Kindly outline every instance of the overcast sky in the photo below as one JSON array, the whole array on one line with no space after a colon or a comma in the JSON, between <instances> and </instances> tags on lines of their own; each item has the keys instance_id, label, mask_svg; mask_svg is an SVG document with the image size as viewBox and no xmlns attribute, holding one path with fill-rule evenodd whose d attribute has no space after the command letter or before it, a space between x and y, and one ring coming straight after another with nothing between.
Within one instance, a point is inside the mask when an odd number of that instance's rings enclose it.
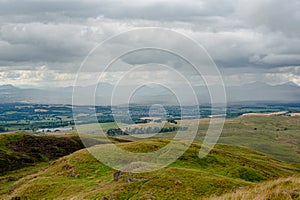
<instances>
[{"instance_id":1,"label":"overcast sky","mask_svg":"<svg viewBox=\"0 0 300 200\"><path fill-rule=\"evenodd\" d=\"M97 44L118 33L140 27L159 27L168 28L185 34L197 41L206 49L221 71L226 84L235 85L261 81L271 84L281 84L287 82L294 82L300 86L300 1L296 0L187 0L143 0L88 0L84 1L74 0L0 0L0 84L12 84L20 86L50 87L57 86L69 86L73 84L76 73L81 63L87 55ZM118 72L116 71L107 75L102 81L110 82ZM119 65L132 65L132 61L128 58L123 60ZM141 65L144 60L138 60ZM89 79L88 72L85 78Z\"/></svg>"}]
</instances>

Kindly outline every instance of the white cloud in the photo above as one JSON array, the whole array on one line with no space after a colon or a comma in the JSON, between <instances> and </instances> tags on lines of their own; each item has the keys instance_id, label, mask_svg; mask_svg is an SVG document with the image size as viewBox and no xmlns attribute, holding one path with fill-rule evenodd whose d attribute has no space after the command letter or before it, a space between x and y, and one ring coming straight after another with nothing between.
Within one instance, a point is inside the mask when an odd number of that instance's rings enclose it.
<instances>
[{"instance_id":1,"label":"white cloud","mask_svg":"<svg viewBox=\"0 0 300 200\"><path fill-rule=\"evenodd\" d=\"M46 66L41 66L39 67L38 67L34 70L13 70L1 71L0 74L0 84L10 84L22 86L34 86L38 87L45 86L49 86L53 85L54 82L56 86L61 87L65 87L65 86L73 84L74 80L74 74L64 73L58 72L53 70L49 70Z\"/></svg>"}]
</instances>

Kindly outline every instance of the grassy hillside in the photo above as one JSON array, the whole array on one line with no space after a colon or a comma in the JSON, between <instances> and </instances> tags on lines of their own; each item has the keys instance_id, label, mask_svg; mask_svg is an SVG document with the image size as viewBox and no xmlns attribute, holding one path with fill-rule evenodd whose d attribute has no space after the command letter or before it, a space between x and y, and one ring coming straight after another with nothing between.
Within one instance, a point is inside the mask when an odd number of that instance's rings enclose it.
<instances>
[{"instance_id":1,"label":"grassy hillside","mask_svg":"<svg viewBox=\"0 0 300 200\"><path fill-rule=\"evenodd\" d=\"M74 152L85 147L84 146L79 137L74 135L62 137L50 136L36 136L25 134L0 134L0 175L2 175L9 171L10 171L33 165L39 162L45 162L56 159Z\"/></svg>"},{"instance_id":2,"label":"grassy hillside","mask_svg":"<svg viewBox=\"0 0 300 200\"><path fill-rule=\"evenodd\" d=\"M9 194L13 187L12 187L15 182L24 177L38 172L49 165L51 163L47 162L38 162L40 163L36 163L33 165L16 170L7 172L3 175L0 176L0 196L5 194Z\"/></svg>"},{"instance_id":3,"label":"grassy hillside","mask_svg":"<svg viewBox=\"0 0 300 200\"><path fill-rule=\"evenodd\" d=\"M230 193L217 197L211 198L214 200L251 200L255 199L264 200L274 199L278 200L299 199L300 199L300 178L299 176L295 177L282 178L275 180L269 181L265 181L249 187L242 188L232 193Z\"/></svg>"},{"instance_id":4,"label":"grassy hillside","mask_svg":"<svg viewBox=\"0 0 300 200\"><path fill-rule=\"evenodd\" d=\"M284 161L296 163L300 164L300 116L290 117L292 116L245 116L231 119L227 119L219 139L217 143L244 146L255 150ZM202 142L207 131L209 119L200 119L200 124L198 133L195 139L199 142ZM174 132L170 133L164 133L156 136L153 138L173 138L175 134ZM190 123L192 127L197 121L190 120L184 123Z\"/></svg>"},{"instance_id":5,"label":"grassy hillside","mask_svg":"<svg viewBox=\"0 0 300 200\"><path fill-rule=\"evenodd\" d=\"M224 144L228 144L232 145L245 146L260 152L262 152L275 158L289 162L300 163L300 116L290 117L292 116L245 116L226 120L222 133L217 143ZM209 122L209 119L200 119L200 124L197 136L196 137L196 141L202 142L207 130ZM159 137L172 137L175 133L167 133L163 135L159 135Z\"/></svg>"},{"instance_id":6,"label":"grassy hillside","mask_svg":"<svg viewBox=\"0 0 300 200\"><path fill-rule=\"evenodd\" d=\"M282 160L290 162L300 163L300 117L278 116L249 116L245 117L240 117L235 119L227 120L219 142L228 144L246 146L250 148L258 151L263 152L276 158Z\"/></svg>"},{"instance_id":7,"label":"grassy hillside","mask_svg":"<svg viewBox=\"0 0 300 200\"><path fill-rule=\"evenodd\" d=\"M44 198L51 199L55 198L62 199L105 199L196 199L207 198L213 195L223 195L242 187L251 187L257 182L265 180L273 180L278 178L291 176L299 173L299 168L283 162L271 158L265 155L246 148L226 145L217 145L215 149L204 159L198 159L198 152L201 144L193 143L189 149L177 161L166 168L153 172L138 174L122 173L118 181L114 183L113 178L114 170L102 164L90 155L86 149L81 150L52 162L51 165L35 173L26 176L17 181L10 187L10 191L0 197L2 199L10 199L13 197L27 197L30 199L40 199ZM153 151L153 147L159 148L169 142L168 140L145 140L129 143L118 144L122 148L135 152L142 152ZM98 145L90 148L97 149L105 148L105 145Z\"/></svg>"}]
</instances>

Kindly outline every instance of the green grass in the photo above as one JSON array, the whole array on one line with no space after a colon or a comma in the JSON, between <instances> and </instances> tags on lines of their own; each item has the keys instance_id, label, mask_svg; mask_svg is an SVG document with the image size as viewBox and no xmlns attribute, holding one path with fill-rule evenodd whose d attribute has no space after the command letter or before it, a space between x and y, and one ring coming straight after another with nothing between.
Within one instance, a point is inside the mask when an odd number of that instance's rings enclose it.
<instances>
[{"instance_id":1,"label":"green grass","mask_svg":"<svg viewBox=\"0 0 300 200\"><path fill-rule=\"evenodd\" d=\"M118 125L121 126L127 125L122 123L117 124L116 122L109 122L107 123L100 123L100 124L98 123L84 124L76 126L79 131L82 132L90 132L88 133L92 132L99 131L100 128L100 126L103 131L107 131L109 129L118 128Z\"/></svg>"},{"instance_id":2,"label":"green grass","mask_svg":"<svg viewBox=\"0 0 300 200\"><path fill-rule=\"evenodd\" d=\"M0 175L2 175L9 171L14 170L33 165L39 162L44 162L58 158L69 154L80 149L85 148L78 136L57 137L55 136L36 136L24 134L4 134L0 136Z\"/></svg>"},{"instance_id":3,"label":"green grass","mask_svg":"<svg viewBox=\"0 0 300 200\"><path fill-rule=\"evenodd\" d=\"M300 163L300 117L278 116L249 116L245 117L241 117L233 119L227 119L224 128L218 142L220 143L243 146L262 152L278 159L283 160L289 162ZM203 139L207 129L207 122L200 124L200 129L196 138L197 141L201 142Z\"/></svg>"},{"instance_id":4,"label":"green grass","mask_svg":"<svg viewBox=\"0 0 300 200\"><path fill-rule=\"evenodd\" d=\"M251 186L255 183L262 180L272 180L281 177L288 177L299 173L299 168L281 161L273 159L265 155L247 148L227 145L217 145L213 151L204 159L198 159L198 152L200 147L200 143L193 143L191 146L177 161L166 168L157 171L139 174L123 173L118 182L113 182L113 176L114 170L104 165L91 156L87 150L81 150L54 162L47 168L35 174L29 175L14 183L14 190L11 195L3 195L2 198L23 197L27 197L30 199L41 199L45 198L50 199L68 199L72 198L79 199L101 199L105 197L113 199L150 199L155 197L157 199L196 199L207 198L213 195L223 195L245 186ZM147 152L155 150L153 146L160 148L170 141L167 140L145 140L128 143L117 144L122 148L135 152ZM105 145L99 145L90 148L95 149L105 149Z\"/></svg>"},{"instance_id":5,"label":"green grass","mask_svg":"<svg viewBox=\"0 0 300 200\"><path fill-rule=\"evenodd\" d=\"M22 178L32 174L36 173L45 168L49 166L49 162L39 162L41 163L36 163L35 165L12 171L13 172L8 172L4 175L0 177L0 186L1 184L0 191L0 195L4 195L9 193L9 191L13 189L12 185L17 181Z\"/></svg>"},{"instance_id":6,"label":"green grass","mask_svg":"<svg viewBox=\"0 0 300 200\"><path fill-rule=\"evenodd\" d=\"M284 161L300 164L300 117L280 116L247 116L231 119L227 119L219 139L218 144L227 144L247 147ZM202 119L199 128L195 141L202 142L208 128L209 119ZM176 134L176 132L170 132L155 135L153 138L173 138ZM132 137L124 136L118 136L121 138L132 140Z\"/></svg>"}]
</instances>

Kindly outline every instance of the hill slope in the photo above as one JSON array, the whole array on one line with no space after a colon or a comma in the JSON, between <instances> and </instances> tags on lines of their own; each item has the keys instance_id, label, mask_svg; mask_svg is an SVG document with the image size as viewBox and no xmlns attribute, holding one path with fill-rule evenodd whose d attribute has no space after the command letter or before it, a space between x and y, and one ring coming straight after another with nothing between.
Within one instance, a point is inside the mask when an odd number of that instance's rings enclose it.
<instances>
[{"instance_id":1,"label":"hill slope","mask_svg":"<svg viewBox=\"0 0 300 200\"><path fill-rule=\"evenodd\" d=\"M213 195L221 195L235 190L241 187L250 186L259 181L266 180L272 180L281 177L288 177L299 173L299 169L293 166L246 148L226 145L218 145L208 156L203 159L198 158L199 143L193 143L189 149L177 161L166 168L154 172L138 174L122 173L118 180L114 183L113 178L114 170L102 164L90 155L86 149L78 151L68 156L61 158L39 172L27 176L14 183L9 191L8 195L4 195L0 198L9 199L13 197L27 197L30 199L52 198L61 199L154 199L196 199L207 198ZM119 144L121 148L136 152L152 151L154 147L160 148L170 141L166 140L144 140L128 143ZM98 145L90 148L105 148L105 145Z\"/></svg>"},{"instance_id":2,"label":"hill slope","mask_svg":"<svg viewBox=\"0 0 300 200\"><path fill-rule=\"evenodd\" d=\"M270 181L266 181L257 184L248 188L247 187L234 192L235 193L230 193L223 195L219 197L213 198L213 200L241 200L239 199L248 200L258 199L261 200L276 199L278 200L283 199L281 200L292 199L300 199L300 177L298 176L299 177L295 177L281 178L276 180Z\"/></svg>"},{"instance_id":3,"label":"hill slope","mask_svg":"<svg viewBox=\"0 0 300 200\"><path fill-rule=\"evenodd\" d=\"M64 136L37 136L25 134L0 134L0 175L2 175L9 171L10 171L33 165L39 162L45 162L51 160L57 159L66 155L68 155L80 149L86 148L85 147L80 140L79 136L74 135ZM91 139L89 142L91 144L100 144L101 141Z\"/></svg>"},{"instance_id":4,"label":"hill slope","mask_svg":"<svg viewBox=\"0 0 300 200\"><path fill-rule=\"evenodd\" d=\"M281 160L288 162L300 163L300 127L299 120L300 122L300 117L282 116L244 116L236 118L227 119L218 142L231 145L236 145L245 146L255 150L266 154ZM199 133L197 136L197 141L202 141L206 133L208 124L209 122L204 119L202 123L200 120L200 128Z\"/></svg>"}]
</instances>

